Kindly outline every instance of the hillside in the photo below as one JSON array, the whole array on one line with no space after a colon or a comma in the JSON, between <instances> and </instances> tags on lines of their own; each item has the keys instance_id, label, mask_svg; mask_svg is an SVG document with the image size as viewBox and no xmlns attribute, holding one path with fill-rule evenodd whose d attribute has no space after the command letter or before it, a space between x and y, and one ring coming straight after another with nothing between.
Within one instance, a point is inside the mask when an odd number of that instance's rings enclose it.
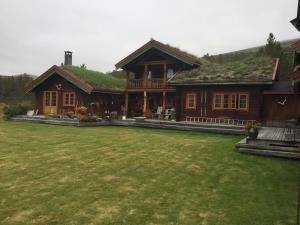
<instances>
[{"instance_id":1,"label":"hillside","mask_svg":"<svg viewBox=\"0 0 300 225\"><path fill-rule=\"evenodd\" d=\"M19 103L23 102L32 103L34 102L34 98L33 94L27 94L25 93L26 87L35 77L27 74L23 74L19 75L11 76L0 75L0 103L4 103L8 104L15 103Z\"/></svg>"}]
</instances>

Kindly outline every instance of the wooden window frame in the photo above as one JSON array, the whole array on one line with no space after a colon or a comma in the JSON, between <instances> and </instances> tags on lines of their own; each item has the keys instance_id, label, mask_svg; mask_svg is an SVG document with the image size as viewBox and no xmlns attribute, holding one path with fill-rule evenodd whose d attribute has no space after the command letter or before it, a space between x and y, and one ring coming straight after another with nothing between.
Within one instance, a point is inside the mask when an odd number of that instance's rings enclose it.
<instances>
[{"instance_id":1,"label":"wooden window frame","mask_svg":"<svg viewBox=\"0 0 300 225\"><path fill-rule=\"evenodd\" d=\"M56 91L44 91L44 98L43 96L44 101L43 106L50 107L57 107L58 105L58 92ZM56 105L52 105L52 93L55 93L56 97ZM46 96L48 92L49 94L49 105L46 105Z\"/></svg>"},{"instance_id":2,"label":"wooden window frame","mask_svg":"<svg viewBox=\"0 0 300 225\"><path fill-rule=\"evenodd\" d=\"M195 92L187 92L186 95L185 101L186 100L185 108L189 110L196 110L197 106L197 93ZM189 104L189 100L190 96L193 96L194 100L193 98L193 107L190 107Z\"/></svg>"},{"instance_id":3,"label":"wooden window frame","mask_svg":"<svg viewBox=\"0 0 300 225\"><path fill-rule=\"evenodd\" d=\"M64 92L63 95L63 106L70 107L74 107L75 105L75 100L76 96L75 92ZM66 104L67 93L69 95L68 99L68 103L70 103L70 98L71 100L70 96L72 93L74 97L73 98L73 104Z\"/></svg>"},{"instance_id":4,"label":"wooden window frame","mask_svg":"<svg viewBox=\"0 0 300 225\"><path fill-rule=\"evenodd\" d=\"M248 113L249 109L249 93L239 92L217 92L213 93L213 99L212 110L215 111L219 110L222 111L247 111ZM244 95L246 96L246 108L240 108L240 96L241 96ZM216 107L216 96L221 96L221 107ZM224 108L224 95L228 95L228 108ZM234 102L233 100L234 98Z\"/></svg>"},{"instance_id":5,"label":"wooden window frame","mask_svg":"<svg viewBox=\"0 0 300 225\"><path fill-rule=\"evenodd\" d=\"M241 111L245 111L249 112L249 94L247 93L238 93L238 106L237 110ZM246 108L240 108L240 96L241 96L244 95L246 96Z\"/></svg>"}]
</instances>

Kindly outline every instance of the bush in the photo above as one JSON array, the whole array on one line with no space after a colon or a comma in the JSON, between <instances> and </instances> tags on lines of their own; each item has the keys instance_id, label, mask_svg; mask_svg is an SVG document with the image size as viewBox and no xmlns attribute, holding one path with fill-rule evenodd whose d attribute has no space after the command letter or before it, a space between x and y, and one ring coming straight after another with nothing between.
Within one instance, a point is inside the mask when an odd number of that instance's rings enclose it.
<instances>
[{"instance_id":1,"label":"bush","mask_svg":"<svg viewBox=\"0 0 300 225\"><path fill-rule=\"evenodd\" d=\"M66 115L70 118L75 118L75 112L71 111L68 111Z\"/></svg>"},{"instance_id":2,"label":"bush","mask_svg":"<svg viewBox=\"0 0 300 225\"><path fill-rule=\"evenodd\" d=\"M4 114L4 116L7 120L8 119L14 116L19 115L24 115L28 112L27 111L33 108L31 105L21 104L17 104L19 105L8 105L4 106L3 110Z\"/></svg>"},{"instance_id":3,"label":"bush","mask_svg":"<svg viewBox=\"0 0 300 225\"><path fill-rule=\"evenodd\" d=\"M79 122L96 122L98 118L97 116L90 115L92 116L88 115L79 115L78 118Z\"/></svg>"},{"instance_id":4,"label":"bush","mask_svg":"<svg viewBox=\"0 0 300 225\"><path fill-rule=\"evenodd\" d=\"M87 112L87 108L83 106L81 106L77 108L76 111L78 114L85 115Z\"/></svg>"}]
</instances>

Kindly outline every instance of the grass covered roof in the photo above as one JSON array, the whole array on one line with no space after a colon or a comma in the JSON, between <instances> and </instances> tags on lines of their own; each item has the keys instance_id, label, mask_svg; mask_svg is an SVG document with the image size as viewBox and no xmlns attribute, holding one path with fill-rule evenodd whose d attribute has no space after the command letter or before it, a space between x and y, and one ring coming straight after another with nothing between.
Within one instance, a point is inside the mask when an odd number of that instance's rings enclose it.
<instances>
[{"instance_id":1,"label":"grass covered roof","mask_svg":"<svg viewBox=\"0 0 300 225\"><path fill-rule=\"evenodd\" d=\"M237 58L233 60L223 60L210 57L205 57L201 58L201 64L198 68L188 71L183 71L176 74L170 82L173 83L185 83L200 82L207 83L216 82L220 83L231 82L257 82L272 81L272 77L275 69L276 60L264 55L260 55L254 54L248 54L243 57Z\"/></svg>"},{"instance_id":2,"label":"grass covered roof","mask_svg":"<svg viewBox=\"0 0 300 225\"><path fill-rule=\"evenodd\" d=\"M105 91L103 90L123 91L125 87L125 79L120 78L120 77L113 76L112 74L108 73L104 73L96 71L86 69L75 66L64 65L62 68L67 71L70 72L93 87L93 91Z\"/></svg>"}]
</instances>

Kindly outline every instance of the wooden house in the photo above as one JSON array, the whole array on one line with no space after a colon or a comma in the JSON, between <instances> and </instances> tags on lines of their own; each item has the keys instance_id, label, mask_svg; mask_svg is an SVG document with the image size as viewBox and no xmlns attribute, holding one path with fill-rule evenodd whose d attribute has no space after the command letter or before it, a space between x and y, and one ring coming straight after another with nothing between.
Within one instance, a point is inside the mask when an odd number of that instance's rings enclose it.
<instances>
[{"instance_id":1,"label":"wooden house","mask_svg":"<svg viewBox=\"0 0 300 225\"><path fill-rule=\"evenodd\" d=\"M265 56L250 57L233 62L220 64L212 62L208 59L202 58L200 67L189 71L183 71L178 73L169 81L169 85L175 87L178 101L176 109L177 119L180 120L201 121L210 118L211 120L219 118L238 121L238 123L244 124L249 121L261 121L263 112L263 92L271 88L276 80L279 60L274 60Z\"/></svg>"},{"instance_id":2,"label":"wooden house","mask_svg":"<svg viewBox=\"0 0 300 225\"><path fill-rule=\"evenodd\" d=\"M157 41L152 38L150 41L123 59L115 65L117 69L123 69L126 73L125 104L125 114L129 116L143 116L151 117L157 111L158 107L162 107L163 110L169 108L174 108L176 103L175 98L175 88L168 85L168 80L176 73L180 71L196 68L200 65L198 58L169 45Z\"/></svg>"},{"instance_id":3,"label":"wooden house","mask_svg":"<svg viewBox=\"0 0 300 225\"><path fill-rule=\"evenodd\" d=\"M65 114L70 111L75 111L77 107L83 106L87 107L89 112L93 114L101 115L107 110L118 114L122 114L122 105L124 105L124 97L123 95L125 80L106 74L76 67L70 65L60 66L54 65L44 73L37 78L29 85L28 90L35 93L36 97L36 103L39 114ZM68 60L71 60L68 55Z\"/></svg>"}]
</instances>

